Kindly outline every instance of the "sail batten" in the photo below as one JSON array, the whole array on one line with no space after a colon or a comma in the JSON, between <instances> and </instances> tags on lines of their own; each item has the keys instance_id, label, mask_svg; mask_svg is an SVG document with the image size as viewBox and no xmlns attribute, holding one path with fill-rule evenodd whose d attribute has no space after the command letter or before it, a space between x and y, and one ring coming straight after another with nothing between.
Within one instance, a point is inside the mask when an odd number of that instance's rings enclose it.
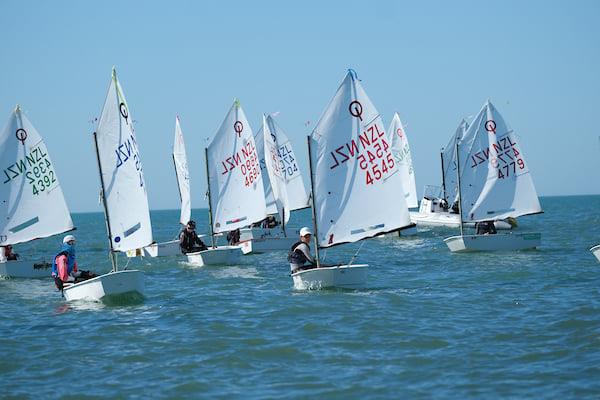
<instances>
[{"instance_id":1,"label":"sail batten","mask_svg":"<svg viewBox=\"0 0 600 400\"><path fill-rule=\"evenodd\" d=\"M75 229L56 173L46 145L37 131L17 105L0 136L0 162L4 173L0 189L0 246L17 244L66 232Z\"/></svg>"},{"instance_id":2,"label":"sail batten","mask_svg":"<svg viewBox=\"0 0 600 400\"><path fill-rule=\"evenodd\" d=\"M113 74L96 133L96 140L103 193L109 227L112 250L119 251L125 251L145 247L153 242L146 188L138 144L135 133L132 115L114 69Z\"/></svg>"},{"instance_id":3,"label":"sail batten","mask_svg":"<svg viewBox=\"0 0 600 400\"><path fill-rule=\"evenodd\" d=\"M338 244L353 242L411 225L404 193L402 179L392 153L389 138L385 131L381 117L372 103L353 72L349 71L309 137L310 157L315 214L318 231L317 244L321 247L330 247Z\"/></svg>"}]
</instances>

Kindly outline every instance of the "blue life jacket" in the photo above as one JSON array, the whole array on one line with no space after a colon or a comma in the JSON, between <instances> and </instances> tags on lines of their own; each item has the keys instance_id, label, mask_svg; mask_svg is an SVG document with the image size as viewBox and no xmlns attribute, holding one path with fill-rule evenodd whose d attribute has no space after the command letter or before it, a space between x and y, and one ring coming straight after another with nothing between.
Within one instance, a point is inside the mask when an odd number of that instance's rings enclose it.
<instances>
[{"instance_id":1,"label":"blue life jacket","mask_svg":"<svg viewBox=\"0 0 600 400\"><path fill-rule=\"evenodd\" d=\"M75 262L75 250L74 246L64 243L60 252L56 254L53 260L52 267L52 276L58 276L58 268L56 262L57 257L63 255L67 255L67 271L69 275L73 270Z\"/></svg>"}]
</instances>

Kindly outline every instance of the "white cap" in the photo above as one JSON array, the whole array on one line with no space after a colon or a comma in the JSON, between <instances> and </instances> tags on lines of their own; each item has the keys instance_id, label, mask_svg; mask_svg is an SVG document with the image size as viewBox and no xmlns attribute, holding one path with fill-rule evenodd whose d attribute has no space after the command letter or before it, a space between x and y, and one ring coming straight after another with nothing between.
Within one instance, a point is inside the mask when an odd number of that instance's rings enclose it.
<instances>
[{"instance_id":1,"label":"white cap","mask_svg":"<svg viewBox=\"0 0 600 400\"><path fill-rule=\"evenodd\" d=\"M72 235L66 235L63 239L63 244L65 244L69 242L70 241L75 241L75 237Z\"/></svg>"},{"instance_id":2,"label":"white cap","mask_svg":"<svg viewBox=\"0 0 600 400\"><path fill-rule=\"evenodd\" d=\"M311 235L313 234L311 230L307 227L304 227L300 229L300 236L302 237L307 235Z\"/></svg>"}]
</instances>

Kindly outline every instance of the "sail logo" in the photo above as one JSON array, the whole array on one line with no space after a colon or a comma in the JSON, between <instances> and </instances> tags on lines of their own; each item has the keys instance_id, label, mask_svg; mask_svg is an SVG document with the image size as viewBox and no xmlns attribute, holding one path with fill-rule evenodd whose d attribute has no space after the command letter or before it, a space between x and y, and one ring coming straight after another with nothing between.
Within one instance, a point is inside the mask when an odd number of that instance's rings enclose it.
<instances>
[{"instance_id":1,"label":"sail logo","mask_svg":"<svg viewBox=\"0 0 600 400\"><path fill-rule=\"evenodd\" d=\"M349 104L349 111L352 116L358 118L362 121L362 117L363 109L362 105L359 101L355 100Z\"/></svg>"},{"instance_id":2,"label":"sail logo","mask_svg":"<svg viewBox=\"0 0 600 400\"><path fill-rule=\"evenodd\" d=\"M135 165L134 166L139 175L140 187L144 186L143 174L141 162L139 155L139 151L135 137L132 133L128 139L123 143L120 144L115 151L116 159L116 167L117 169L127 164L129 160L134 160Z\"/></svg>"},{"instance_id":3,"label":"sail logo","mask_svg":"<svg viewBox=\"0 0 600 400\"><path fill-rule=\"evenodd\" d=\"M485 128L487 132L492 132L490 133L496 134L496 125L495 121L491 120L487 120L485 124Z\"/></svg>"},{"instance_id":4,"label":"sail logo","mask_svg":"<svg viewBox=\"0 0 600 400\"><path fill-rule=\"evenodd\" d=\"M243 123L239 121L236 121L234 124L234 130L237 134L239 139L241 136L242 131L243 133Z\"/></svg>"},{"instance_id":5,"label":"sail logo","mask_svg":"<svg viewBox=\"0 0 600 400\"><path fill-rule=\"evenodd\" d=\"M25 145L25 141L27 137L28 136L26 131L24 129L20 128L16 130L15 134L16 138L20 141L22 145Z\"/></svg>"}]
</instances>

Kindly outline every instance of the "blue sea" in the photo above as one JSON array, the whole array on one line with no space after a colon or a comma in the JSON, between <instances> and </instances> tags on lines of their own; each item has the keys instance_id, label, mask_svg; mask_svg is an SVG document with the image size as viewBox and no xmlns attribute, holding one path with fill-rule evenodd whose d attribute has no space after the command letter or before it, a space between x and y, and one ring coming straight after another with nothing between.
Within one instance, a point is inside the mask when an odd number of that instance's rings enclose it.
<instances>
[{"instance_id":1,"label":"blue sea","mask_svg":"<svg viewBox=\"0 0 600 400\"><path fill-rule=\"evenodd\" d=\"M119 259L119 265L146 271L146 299L115 304L64 301L51 280L0 280L0 398L63 399L100 398L279 398L359 399L410 398L500 398L563 399L600 398L600 266L588 249L600 241L600 196L542 197L545 214L519 218L519 231L542 231L542 245L538 250L500 253L450 254L442 239L457 232L452 229L420 229L418 236L403 238L378 238L325 251L326 262L347 261L359 250L356 261L370 263L368 286L365 290L327 290L303 292L294 291L285 252L246 256L239 265L226 267L194 267L179 259ZM75 214L78 260L82 268L102 272L110 270L103 213ZM178 211L152 211L154 236L157 241L171 240L178 234ZM20 256L51 255L59 249L62 235L15 247ZM192 210L200 233L207 232L207 210ZM310 211L304 209L293 216L290 226L310 225Z\"/></svg>"}]
</instances>

